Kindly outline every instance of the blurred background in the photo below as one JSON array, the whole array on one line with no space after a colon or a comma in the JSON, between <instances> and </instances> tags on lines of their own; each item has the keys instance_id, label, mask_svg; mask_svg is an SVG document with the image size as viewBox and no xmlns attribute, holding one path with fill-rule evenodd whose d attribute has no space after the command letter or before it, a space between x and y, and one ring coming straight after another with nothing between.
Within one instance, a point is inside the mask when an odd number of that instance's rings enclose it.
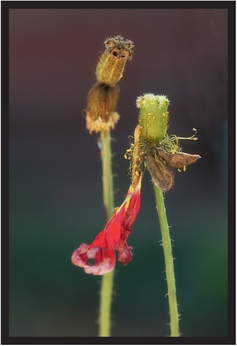
<instances>
[{"instance_id":1,"label":"blurred background","mask_svg":"<svg viewBox=\"0 0 237 346\"><path fill-rule=\"evenodd\" d=\"M138 110L135 105L136 98L144 93L165 94L171 101L169 106L170 122L168 133L186 137L193 135L192 127L197 129L198 141L181 141L182 151L201 155L201 159L181 173L176 172L174 188L164 195L173 246L178 303L181 316L180 329L182 336L227 336L227 9L10 9L10 15L10 332L10 336L97 336L100 281L102 277L85 274L84 270L71 264L71 254L83 242L90 244L104 227L104 221L100 154L97 142L99 134L88 135L82 110L86 108L87 93L96 79L94 74L97 62L104 49L104 39L119 34L135 43L133 59L127 63L123 78L119 81L120 95L117 109L121 117L112 135L115 206L122 203L130 183L128 172L129 162L123 158L129 143L128 136L132 134L137 123ZM133 247L133 261L125 267L118 261L115 269L112 336L169 336L169 323L167 291L164 269L163 250L159 242L161 238L151 178L146 170L142 183L140 210L127 244Z\"/></svg>"}]
</instances>

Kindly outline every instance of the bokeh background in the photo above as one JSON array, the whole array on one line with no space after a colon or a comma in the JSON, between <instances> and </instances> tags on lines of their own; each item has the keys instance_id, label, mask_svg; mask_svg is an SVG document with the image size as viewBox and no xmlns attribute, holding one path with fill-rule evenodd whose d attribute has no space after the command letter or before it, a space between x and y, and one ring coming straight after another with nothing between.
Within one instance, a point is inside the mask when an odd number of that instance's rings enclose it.
<instances>
[{"instance_id":1,"label":"bokeh background","mask_svg":"<svg viewBox=\"0 0 237 346\"><path fill-rule=\"evenodd\" d=\"M181 316L180 329L182 336L227 336L227 9L149 9L10 9L10 245L10 336L97 336L100 277L85 274L83 269L72 265L70 259L73 252L83 241L90 244L104 226L100 153L97 142L98 134L88 135L82 110L86 108L87 93L95 80L95 67L104 48L104 40L109 36L120 35L133 41L135 46L133 59L127 65L123 77L119 83L120 93L118 108L121 118L112 134L114 185L116 207L122 203L130 183L128 173L129 162L124 159L124 154L129 145L129 138L137 123L138 110L135 105L136 97L149 92L166 95L170 100L170 125L168 133L187 137L193 134L193 126L198 130L198 141L181 141L183 152L201 155L201 159L182 173L176 173L174 188L164 195L173 246L178 302ZM142 182L141 207L127 243L133 247L133 261L124 267L118 262L115 271L112 336L169 336L169 323L167 291L164 269L163 251L159 242L161 238L152 184L147 170Z\"/></svg>"}]
</instances>

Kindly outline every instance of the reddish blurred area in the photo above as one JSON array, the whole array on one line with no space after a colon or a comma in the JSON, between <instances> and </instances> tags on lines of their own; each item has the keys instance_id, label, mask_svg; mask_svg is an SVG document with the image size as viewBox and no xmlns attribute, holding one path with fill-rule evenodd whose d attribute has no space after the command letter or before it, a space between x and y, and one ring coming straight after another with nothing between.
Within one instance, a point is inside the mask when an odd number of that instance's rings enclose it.
<instances>
[{"instance_id":1,"label":"reddish blurred area","mask_svg":"<svg viewBox=\"0 0 237 346\"><path fill-rule=\"evenodd\" d=\"M94 70L99 57L104 48L103 42L107 37L120 34L125 38L133 40L135 47L133 60L128 63L123 78L120 83L121 93L119 104L119 110L127 120L122 122L122 126L135 123L136 114L135 101L136 97L147 92L167 95L171 101L170 112L172 119L172 128L183 129L187 121L189 129L192 125L208 131L218 122L227 118L227 10L215 9L74 9L10 9L10 123L13 129L19 128L32 131L38 127L73 126L84 127L84 120L80 112L86 105L87 92L95 80Z\"/></svg>"}]
</instances>

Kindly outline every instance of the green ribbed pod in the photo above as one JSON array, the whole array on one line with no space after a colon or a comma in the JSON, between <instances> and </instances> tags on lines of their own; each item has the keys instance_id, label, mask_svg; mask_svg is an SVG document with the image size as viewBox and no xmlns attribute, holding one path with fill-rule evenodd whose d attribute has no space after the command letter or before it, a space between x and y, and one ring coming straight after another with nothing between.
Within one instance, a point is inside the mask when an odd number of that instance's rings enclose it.
<instances>
[{"instance_id":1,"label":"green ribbed pod","mask_svg":"<svg viewBox=\"0 0 237 346\"><path fill-rule=\"evenodd\" d=\"M151 143L158 143L164 136L167 130L168 120L168 114L167 110L169 103L168 97L161 95L156 95L149 93L144 95L137 98L136 104L139 109L140 107L139 122L141 129L141 137L142 139Z\"/></svg>"}]
</instances>

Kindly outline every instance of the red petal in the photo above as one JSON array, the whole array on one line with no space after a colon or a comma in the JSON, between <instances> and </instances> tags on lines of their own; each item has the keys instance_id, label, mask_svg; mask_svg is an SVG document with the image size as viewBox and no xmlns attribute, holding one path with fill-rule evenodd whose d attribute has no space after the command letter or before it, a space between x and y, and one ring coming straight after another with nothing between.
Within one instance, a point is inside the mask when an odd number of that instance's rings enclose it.
<instances>
[{"instance_id":1,"label":"red petal","mask_svg":"<svg viewBox=\"0 0 237 346\"><path fill-rule=\"evenodd\" d=\"M132 260L132 254L130 250L133 248L128 246L126 241L131 231L131 226L135 220L140 206L141 171L139 177L138 177L136 186L134 187L130 186L128 193L124 202L118 210L116 211L104 230L100 232L90 246L84 243L72 254L72 263L78 266L83 267L86 273L91 273L95 275L101 275L110 272L114 268L116 260L115 251L117 249L119 257L118 260L122 262L125 265ZM95 263L92 265L87 264L88 259L95 259Z\"/></svg>"},{"instance_id":2,"label":"red petal","mask_svg":"<svg viewBox=\"0 0 237 346\"><path fill-rule=\"evenodd\" d=\"M119 242L118 251L119 256L118 260L122 262L125 266L127 263L132 261L132 255L133 255L129 249L133 249L127 245L127 239L132 230L130 227L134 222L138 213L140 205L140 197L141 177L141 173L140 171L140 176L138 177L136 186L135 187L133 193L132 190L134 188L130 187L127 197L129 195L129 191L132 195L130 199L126 204L127 210L126 210L124 218L122 227L121 238Z\"/></svg>"},{"instance_id":3,"label":"red petal","mask_svg":"<svg viewBox=\"0 0 237 346\"><path fill-rule=\"evenodd\" d=\"M118 260L121 261L124 266L126 266L128 262L131 262L132 260L133 253L129 250L133 248L128 246L126 241L123 242L121 242L118 248L118 252L119 256Z\"/></svg>"},{"instance_id":4,"label":"red petal","mask_svg":"<svg viewBox=\"0 0 237 346\"><path fill-rule=\"evenodd\" d=\"M141 174L142 172L138 173L140 174L138 178L137 177L137 182L131 197L129 204L126 211L123 224L125 228L129 229L134 222L138 213L140 206L140 198L141 178ZM128 193L129 195L130 190L134 189L131 187L130 186Z\"/></svg>"},{"instance_id":5,"label":"red petal","mask_svg":"<svg viewBox=\"0 0 237 346\"><path fill-rule=\"evenodd\" d=\"M114 267L116 261L115 250L117 248L119 240L121 236L122 227L121 227L125 211L125 204L119 212L114 214L114 215L104 230L97 235L95 239L90 246L86 244L82 244L72 255L72 263L78 266L83 267L86 273L91 273L95 275L101 275L111 271ZM94 265L87 264L87 259L95 259Z\"/></svg>"}]
</instances>

